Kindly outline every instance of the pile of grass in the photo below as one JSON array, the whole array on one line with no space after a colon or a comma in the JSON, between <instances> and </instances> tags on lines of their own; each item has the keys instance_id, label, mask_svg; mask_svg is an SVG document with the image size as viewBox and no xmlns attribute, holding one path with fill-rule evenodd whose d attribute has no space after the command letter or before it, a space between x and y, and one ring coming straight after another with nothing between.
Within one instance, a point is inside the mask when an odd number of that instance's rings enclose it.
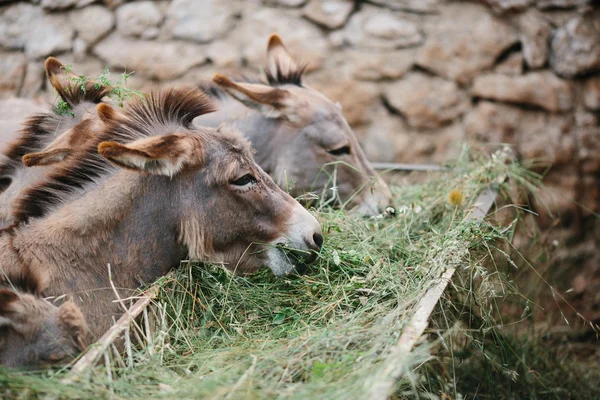
<instances>
[{"instance_id":1,"label":"pile of grass","mask_svg":"<svg viewBox=\"0 0 600 400\"><path fill-rule=\"evenodd\" d=\"M306 276L277 280L266 270L247 276L235 276L219 266L184 263L174 276L162 278L159 306L164 312L151 345L134 351L132 367L98 365L81 381L66 386L59 383L68 371L24 372L0 370L0 381L4 398L51 396L85 398L303 398L366 399L370 389L384 378L384 368L400 369L404 373L394 388L397 398L460 398L462 393L476 393L479 387L465 387L459 376L458 347L477 355L495 373L514 378L523 362L507 363L491 354L487 356L489 337L501 341L497 326L501 324L500 302L517 293L502 268L513 263L507 250L521 213L520 207L504 206L502 219L478 224L467 219L475 198L483 189L494 185L510 205L509 193L535 192L539 177L509 159L507 150L498 151L492 156L474 154L465 148L447 172L430 174L422 183L393 187L397 217L361 219L343 211L324 208L312 211L322 224L325 242L319 261ZM457 268L457 276L433 315L428 340L418 344L408 359L391 359L390 350L397 342L416 305L438 276L449 267Z\"/></svg>"}]
</instances>

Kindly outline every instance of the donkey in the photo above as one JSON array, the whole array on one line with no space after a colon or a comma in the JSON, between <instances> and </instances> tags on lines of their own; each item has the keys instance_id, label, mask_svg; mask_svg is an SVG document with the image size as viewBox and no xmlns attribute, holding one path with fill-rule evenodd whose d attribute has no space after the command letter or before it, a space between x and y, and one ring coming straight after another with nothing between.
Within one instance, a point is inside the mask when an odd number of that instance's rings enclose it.
<instances>
[{"instance_id":1,"label":"donkey","mask_svg":"<svg viewBox=\"0 0 600 400\"><path fill-rule=\"evenodd\" d=\"M102 126L97 115L95 106L108 94L111 88L89 82L74 84L79 75L66 71L63 65L57 60L51 57L45 61L45 68L48 79L59 95L71 108L66 112L61 112L55 106L50 112L33 116L27 120L18 136L6 149L3 158L4 162L0 163L0 229L13 223L11 212L17 199L29 185L42 181L51 168L27 169L31 166L47 166L61 162L70 156L75 151L93 137Z\"/></svg>"},{"instance_id":2,"label":"donkey","mask_svg":"<svg viewBox=\"0 0 600 400\"><path fill-rule=\"evenodd\" d=\"M44 288L46 280L44 276L26 267L19 270L2 271L0 275L0 365L11 367L31 368L67 362L76 356L85 349L89 335L88 327L81 311L73 302L67 301L59 307L42 298L40 294Z\"/></svg>"},{"instance_id":3,"label":"donkey","mask_svg":"<svg viewBox=\"0 0 600 400\"><path fill-rule=\"evenodd\" d=\"M235 82L219 74L215 75L212 82L199 85L218 101L220 110L216 113L200 117L196 123L213 127L225 121L239 128L252 143L257 152L255 156L257 162L275 181L278 185L297 197L309 192L332 189L336 203L345 205L349 208L356 207L359 214L368 216L382 213L391 202L391 193L384 181L378 176L369 162L343 115L339 105L334 103L319 92L302 84L302 77L305 66L299 66L291 56L278 35L272 34L268 40L266 73L268 84L240 82Z\"/></svg>"},{"instance_id":4,"label":"donkey","mask_svg":"<svg viewBox=\"0 0 600 400\"><path fill-rule=\"evenodd\" d=\"M194 117L215 110L208 96L196 89L169 89L133 100L122 112L103 103L96 107L105 125L102 141L95 150L61 164L43 183L27 190L16 206L15 227L0 237L8 249L0 258L0 267L9 268L15 260L36 270L43 270L50 276L46 295L69 295L79 304L90 326L94 337L98 337L122 311L112 288L122 297L128 297L143 284L150 283L178 265L183 258L221 263L236 273L252 272L264 264L277 276L300 272L316 259L323 242L320 226L316 219L288 194L281 190L253 160L250 144L231 128L223 125L216 129L196 127L191 123Z\"/></svg>"}]
</instances>

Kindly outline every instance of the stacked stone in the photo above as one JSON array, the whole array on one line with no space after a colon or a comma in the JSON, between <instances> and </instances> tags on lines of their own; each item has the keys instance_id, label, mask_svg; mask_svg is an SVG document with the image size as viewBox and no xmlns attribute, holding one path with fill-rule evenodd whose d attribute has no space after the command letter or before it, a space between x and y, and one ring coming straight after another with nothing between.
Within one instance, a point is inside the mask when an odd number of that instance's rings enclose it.
<instances>
[{"instance_id":1,"label":"stacked stone","mask_svg":"<svg viewBox=\"0 0 600 400\"><path fill-rule=\"evenodd\" d=\"M554 165L546 180L556 201L548 204L566 216L564 222L577 213L572 198L598 213L600 205L600 8L597 2L585 0L486 0L479 2L434 0L372 0L359 3L347 0L200 0L144 1L44 0L22 2L0 0L0 97L38 97L45 94L51 100L43 75L42 60L52 54L66 64L74 64L78 73L97 77L107 64L113 72L136 71L129 84L143 91L157 84L192 83L232 69L256 71L262 63L268 34L278 31L294 54L309 62L307 82L340 103L351 125L355 128L370 158L379 161L416 162L444 161L456 151L455 144L463 140L479 143L512 143L520 157L541 159Z\"/></svg>"}]
</instances>

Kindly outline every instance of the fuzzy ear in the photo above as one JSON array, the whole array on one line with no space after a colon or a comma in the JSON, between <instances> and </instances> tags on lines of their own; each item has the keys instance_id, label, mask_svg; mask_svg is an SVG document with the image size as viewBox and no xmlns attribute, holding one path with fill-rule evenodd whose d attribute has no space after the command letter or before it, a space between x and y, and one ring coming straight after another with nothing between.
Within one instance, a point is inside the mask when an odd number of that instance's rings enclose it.
<instances>
[{"instance_id":1,"label":"fuzzy ear","mask_svg":"<svg viewBox=\"0 0 600 400\"><path fill-rule=\"evenodd\" d=\"M67 72L67 71L63 64L53 57L48 57L45 62L45 69L47 77L51 84L61 97L65 101L70 103L71 98L66 91L72 86L74 81L81 77L71 71Z\"/></svg>"},{"instance_id":2,"label":"fuzzy ear","mask_svg":"<svg viewBox=\"0 0 600 400\"><path fill-rule=\"evenodd\" d=\"M114 142L103 142L99 144L98 149L100 155L116 165L124 168L172 177L186 167L201 167L204 162L204 152L200 138L188 135L172 134L168 135L146 138L125 145Z\"/></svg>"},{"instance_id":3,"label":"fuzzy ear","mask_svg":"<svg viewBox=\"0 0 600 400\"><path fill-rule=\"evenodd\" d=\"M23 164L27 167L40 166L46 166L55 164L65 160L67 158L73 153L72 149L66 148L61 148L52 150L34 153L30 153L23 156L22 159Z\"/></svg>"},{"instance_id":4,"label":"fuzzy ear","mask_svg":"<svg viewBox=\"0 0 600 400\"><path fill-rule=\"evenodd\" d=\"M275 88L265 85L260 84L240 83L233 82L223 75L217 74L212 78L213 82L222 88L230 95L250 108L258 110L264 115L269 118L277 118L284 117L291 120L295 119L296 102L293 95L289 92L283 89Z\"/></svg>"},{"instance_id":5,"label":"fuzzy ear","mask_svg":"<svg viewBox=\"0 0 600 400\"><path fill-rule=\"evenodd\" d=\"M89 330L84 316L79 308L72 302L68 301L61 305L58 311L57 320L59 325L65 333L66 332L82 351L86 348L89 337Z\"/></svg>"},{"instance_id":6,"label":"fuzzy ear","mask_svg":"<svg viewBox=\"0 0 600 400\"><path fill-rule=\"evenodd\" d=\"M89 116L88 117L60 135L50 145L40 152L27 154L22 157L23 164L28 167L37 166L46 166L55 164L63 161L72 155L76 149L82 148L92 139L102 132L101 129L102 124L97 116Z\"/></svg>"},{"instance_id":7,"label":"fuzzy ear","mask_svg":"<svg viewBox=\"0 0 600 400\"><path fill-rule=\"evenodd\" d=\"M96 106L96 109L98 116L103 123L106 123L124 118L123 112L113 107L106 103L101 103Z\"/></svg>"},{"instance_id":8,"label":"fuzzy ear","mask_svg":"<svg viewBox=\"0 0 600 400\"><path fill-rule=\"evenodd\" d=\"M265 72L267 76L269 83L273 84L290 83L301 85L301 76L306 66L299 66L290 54L279 35L274 33L270 35L267 46L266 63L266 67Z\"/></svg>"}]
</instances>

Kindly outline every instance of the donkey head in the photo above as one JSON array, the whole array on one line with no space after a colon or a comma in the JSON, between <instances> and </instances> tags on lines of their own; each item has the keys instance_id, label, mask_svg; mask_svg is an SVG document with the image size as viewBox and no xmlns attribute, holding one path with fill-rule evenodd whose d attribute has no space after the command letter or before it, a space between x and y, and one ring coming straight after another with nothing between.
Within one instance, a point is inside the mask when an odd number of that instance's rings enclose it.
<instances>
[{"instance_id":1,"label":"donkey head","mask_svg":"<svg viewBox=\"0 0 600 400\"><path fill-rule=\"evenodd\" d=\"M124 112L118 111L106 105L99 105L100 113L114 137L123 137L123 133L137 131L140 138L129 143L103 142L98 147L99 154L118 167L136 171L150 185L160 192L161 210L173 213L179 241L192 259L223 262L230 269L239 272L250 272L265 264L277 275L285 275L295 270L301 273L307 263L314 260L323 240L318 222L300 204L274 184L273 180L253 161L250 143L229 127L221 126L217 129L196 127L191 123L194 117L214 110L212 103L205 94L196 90L171 90L146 96L143 100L133 102Z\"/></svg>"},{"instance_id":2,"label":"donkey head","mask_svg":"<svg viewBox=\"0 0 600 400\"><path fill-rule=\"evenodd\" d=\"M50 112L34 116L27 120L17 139L6 148L5 155L5 162L0 163L0 228L11 224L13 220L11 214L15 201L24 190L35 182L41 180L48 170L27 170L24 166L46 166L56 164L70 157L76 149L82 147L94 137L101 125L95 107L110 91L109 87L86 81L67 69L57 60L51 57L45 61L46 74L50 82L65 103L69 105L69 109L64 111L55 106Z\"/></svg>"},{"instance_id":3,"label":"donkey head","mask_svg":"<svg viewBox=\"0 0 600 400\"><path fill-rule=\"evenodd\" d=\"M234 82L221 75L216 75L212 80L230 95L248 107L259 112L262 117L253 129L248 129L248 135L253 144L259 151L256 156L258 162L275 180L278 185L289 190L292 195L298 196L307 192L334 189L332 194L338 204L354 207L363 215L373 215L381 212L391 201L391 194L388 187L373 169L343 115L339 105L333 102L316 90L302 85L301 79L304 68L296 63L283 44L279 36L274 34L269 38L266 71L269 85Z\"/></svg>"},{"instance_id":4,"label":"donkey head","mask_svg":"<svg viewBox=\"0 0 600 400\"><path fill-rule=\"evenodd\" d=\"M0 364L12 367L32 367L49 365L69 361L85 349L88 332L87 324L79 308L73 302L67 302L58 307L43 299L32 294L18 293L8 288L0 288Z\"/></svg>"},{"instance_id":5,"label":"donkey head","mask_svg":"<svg viewBox=\"0 0 600 400\"><path fill-rule=\"evenodd\" d=\"M57 124L57 131L61 133L45 148L38 152L32 152L23 156L22 161L25 166L43 166L55 164L68 158L78 149L84 147L86 143L94 139L96 135L103 127L95 107L112 88L88 81L68 69L55 58L49 57L45 63L46 76L63 101L69 105L70 111L62 111L61 122Z\"/></svg>"}]
</instances>

